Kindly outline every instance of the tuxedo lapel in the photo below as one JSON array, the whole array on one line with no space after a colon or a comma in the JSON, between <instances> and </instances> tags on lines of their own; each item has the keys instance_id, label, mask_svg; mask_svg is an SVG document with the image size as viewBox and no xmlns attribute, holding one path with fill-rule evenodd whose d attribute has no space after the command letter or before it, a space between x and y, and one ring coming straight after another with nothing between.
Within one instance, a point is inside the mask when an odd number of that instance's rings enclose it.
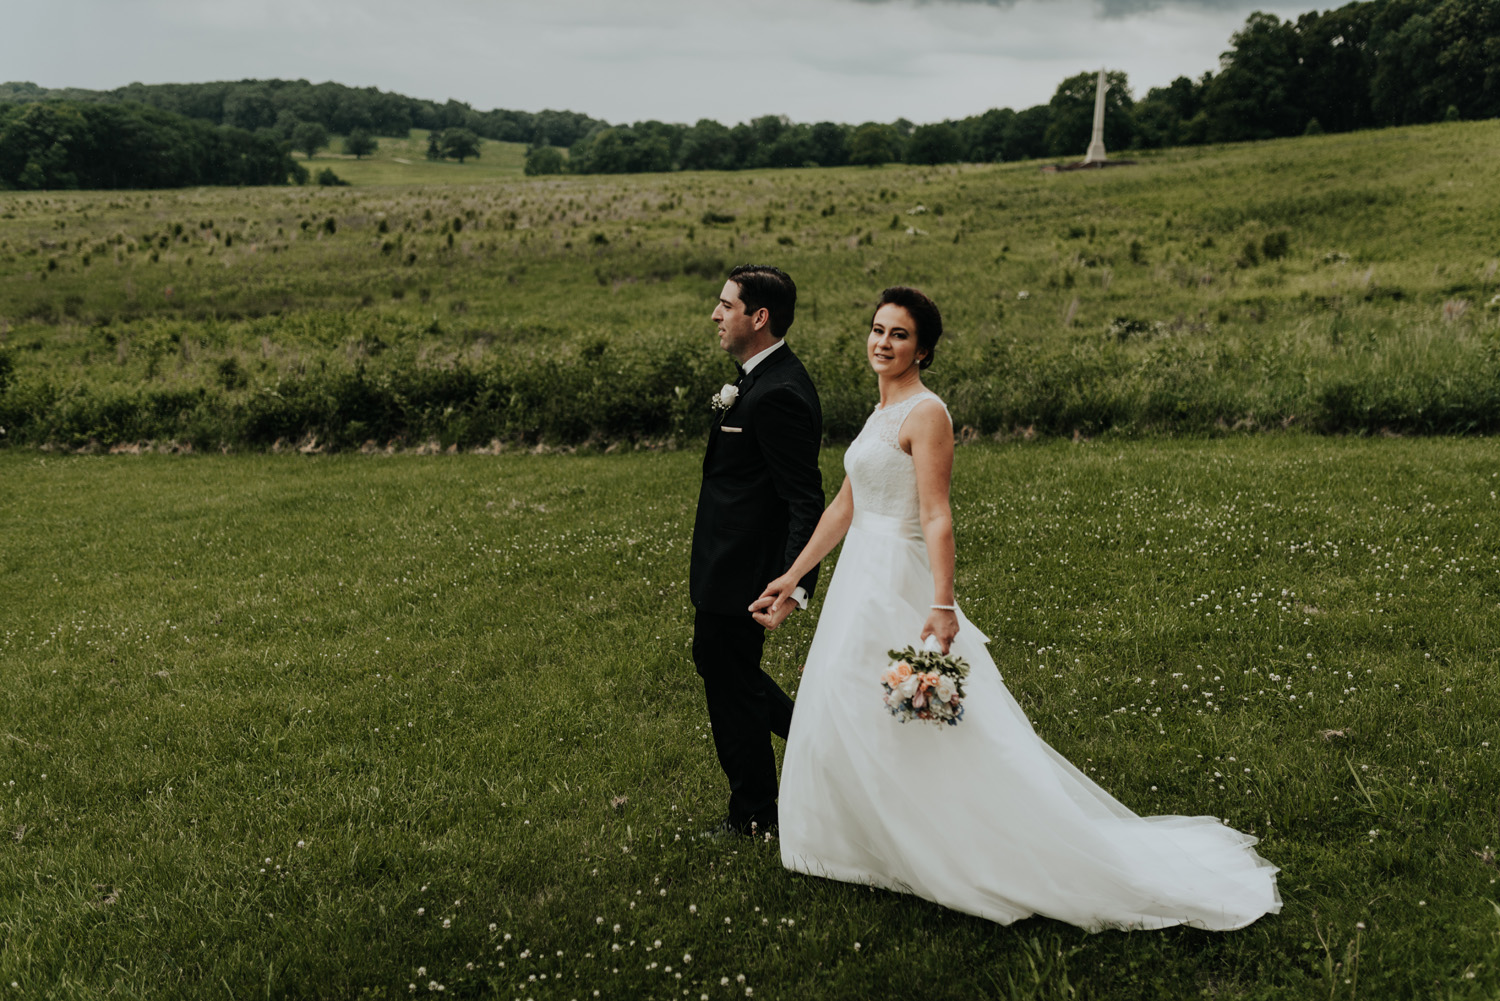
<instances>
[{"instance_id":1,"label":"tuxedo lapel","mask_svg":"<svg viewBox=\"0 0 1500 1001\"><path fill-rule=\"evenodd\" d=\"M744 395L756 380L773 371L778 367L793 357L790 346L784 346L772 352L751 370L742 377L741 394Z\"/></svg>"},{"instance_id":2,"label":"tuxedo lapel","mask_svg":"<svg viewBox=\"0 0 1500 1001\"><path fill-rule=\"evenodd\" d=\"M740 390L735 402L726 410L718 414L711 429L705 453L705 466L723 432L722 425L735 415L741 426L746 418L747 398L758 377L765 375L792 355L789 347L782 347L773 352L748 372L739 369L739 375L734 384Z\"/></svg>"}]
</instances>

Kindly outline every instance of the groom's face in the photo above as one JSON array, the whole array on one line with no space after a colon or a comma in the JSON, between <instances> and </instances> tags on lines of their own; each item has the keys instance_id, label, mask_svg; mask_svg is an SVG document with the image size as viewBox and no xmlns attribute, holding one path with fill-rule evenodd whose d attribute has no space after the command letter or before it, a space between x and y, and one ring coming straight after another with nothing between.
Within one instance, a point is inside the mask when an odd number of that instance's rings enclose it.
<instances>
[{"instance_id":1,"label":"groom's face","mask_svg":"<svg viewBox=\"0 0 1500 1001\"><path fill-rule=\"evenodd\" d=\"M746 351L755 342L757 335L756 316L746 315L744 302L740 299L741 291L737 283L731 280L725 282L711 319L717 324L720 347L739 361L745 361L753 352Z\"/></svg>"}]
</instances>

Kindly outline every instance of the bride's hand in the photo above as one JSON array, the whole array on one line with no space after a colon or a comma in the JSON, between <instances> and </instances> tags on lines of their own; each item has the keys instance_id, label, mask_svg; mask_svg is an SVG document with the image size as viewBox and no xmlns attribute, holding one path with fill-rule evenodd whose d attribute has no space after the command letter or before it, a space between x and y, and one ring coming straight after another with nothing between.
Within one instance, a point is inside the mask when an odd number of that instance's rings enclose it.
<instances>
[{"instance_id":1,"label":"bride's hand","mask_svg":"<svg viewBox=\"0 0 1500 1001\"><path fill-rule=\"evenodd\" d=\"M770 582L756 600L749 607L752 617L764 627L768 629L774 629L798 606L791 596L798 585L797 579L786 574Z\"/></svg>"},{"instance_id":2,"label":"bride's hand","mask_svg":"<svg viewBox=\"0 0 1500 1001\"><path fill-rule=\"evenodd\" d=\"M950 610L932 609L927 619L919 638L924 643L928 636L934 636L940 645L942 653L947 654L959 630L959 625L956 612Z\"/></svg>"}]
</instances>

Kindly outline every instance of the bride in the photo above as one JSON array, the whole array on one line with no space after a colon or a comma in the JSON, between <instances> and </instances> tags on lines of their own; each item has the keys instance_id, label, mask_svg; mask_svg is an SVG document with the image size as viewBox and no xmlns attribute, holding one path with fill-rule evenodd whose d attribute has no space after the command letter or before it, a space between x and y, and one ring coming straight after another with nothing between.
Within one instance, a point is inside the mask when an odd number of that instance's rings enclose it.
<instances>
[{"instance_id":1,"label":"bride","mask_svg":"<svg viewBox=\"0 0 1500 1001\"><path fill-rule=\"evenodd\" d=\"M954 435L945 405L921 383L943 328L936 304L916 289L895 286L882 292L867 342L868 361L878 380L881 401L845 454L846 479L801 554L786 573L770 583L750 609L764 625L806 572L845 541L809 653L786 747L780 796L780 848L787 869L904 892L1004 924L1038 913L1092 930L1161 928L1181 924L1212 930L1237 929L1281 908L1274 867L1251 848L1257 841L1208 817L1137 817L1041 740L1003 683L980 633L959 610L954 592L955 549L949 499ZM970 663L962 720L956 727L899 722L885 709L881 679L891 650L928 638Z\"/></svg>"}]
</instances>

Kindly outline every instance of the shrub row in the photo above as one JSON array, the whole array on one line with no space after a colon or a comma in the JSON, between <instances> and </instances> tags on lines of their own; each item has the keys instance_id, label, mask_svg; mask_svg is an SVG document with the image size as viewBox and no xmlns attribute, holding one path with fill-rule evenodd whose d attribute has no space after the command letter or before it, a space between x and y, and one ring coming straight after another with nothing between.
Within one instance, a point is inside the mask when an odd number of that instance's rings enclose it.
<instances>
[{"instance_id":1,"label":"shrub row","mask_svg":"<svg viewBox=\"0 0 1500 1001\"><path fill-rule=\"evenodd\" d=\"M45 380L24 378L0 351L0 442L71 447L170 439L200 448L261 448L313 438L328 449L356 448L366 442L474 447L496 440L515 445L691 442L702 438L714 417L706 402L727 371L723 359L693 344L618 345L600 339L563 350L512 353L477 364L424 365L406 351L391 351L343 370L331 368L237 391L235 381L193 388L61 387ZM1303 340L1253 346L1174 337L1138 346L1101 338L1060 345L997 341L947 355L932 371L929 383L949 401L956 425L972 434L1198 433L1294 426L1325 433L1463 434L1500 432L1500 336L1461 339L1418 335L1370 354L1321 355ZM834 337L797 346L822 393L827 436L835 442L857 434L874 400L874 387L855 338Z\"/></svg>"}]
</instances>

